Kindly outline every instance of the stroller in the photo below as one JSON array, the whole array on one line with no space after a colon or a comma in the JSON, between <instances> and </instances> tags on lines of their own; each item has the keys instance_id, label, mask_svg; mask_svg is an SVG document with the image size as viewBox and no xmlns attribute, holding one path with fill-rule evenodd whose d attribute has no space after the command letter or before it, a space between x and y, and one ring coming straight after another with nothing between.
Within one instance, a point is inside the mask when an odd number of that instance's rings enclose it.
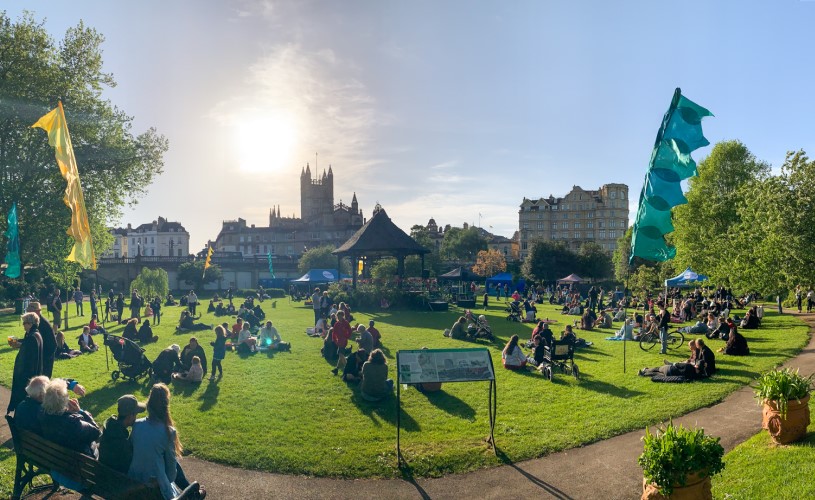
<instances>
[{"instance_id":1,"label":"stroller","mask_svg":"<svg viewBox=\"0 0 815 500\"><path fill-rule=\"evenodd\" d=\"M574 361L574 345L571 343L554 341L551 346L545 347L543 361L538 368L544 377L552 381L555 369L559 369L562 373L571 375L577 380L579 380L580 374L578 366Z\"/></svg>"},{"instance_id":2,"label":"stroller","mask_svg":"<svg viewBox=\"0 0 815 500\"><path fill-rule=\"evenodd\" d=\"M521 306L519 302L515 301L510 303L505 309L508 314L507 321L521 322L522 317L522 313Z\"/></svg>"},{"instance_id":3,"label":"stroller","mask_svg":"<svg viewBox=\"0 0 815 500\"><path fill-rule=\"evenodd\" d=\"M152 373L151 367L151 363L144 354L144 349L134 342L120 336L110 335L106 335L104 343L110 350L114 359L118 364L118 370L111 371L111 377L114 382L121 377L134 381L145 375L149 377Z\"/></svg>"},{"instance_id":4,"label":"stroller","mask_svg":"<svg viewBox=\"0 0 815 500\"><path fill-rule=\"evenodd\" d=\"M476 323L468 325L468 335L472 340L485 339L491 342L495 341L495 338L489 325L484 315L480 315Z\"/></svg>"}]
</instances>

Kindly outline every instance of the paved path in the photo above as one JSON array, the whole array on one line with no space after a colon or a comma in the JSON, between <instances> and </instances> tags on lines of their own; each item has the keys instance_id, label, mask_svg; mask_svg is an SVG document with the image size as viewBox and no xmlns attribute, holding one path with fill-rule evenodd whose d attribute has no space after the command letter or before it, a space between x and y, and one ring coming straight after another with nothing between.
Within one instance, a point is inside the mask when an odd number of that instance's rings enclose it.
<instances>
[{"instance_id":1,"label":"paved path","mask_svg":"<svg viewBox=\"0 0 815 500\"><path fill-rule=\"evenodd\" d=\"M492 499L526 497L565 499L627 499L640 498L642 474L636 460L642 451L641 438L645 431L634 431L582 447L519 463L434 479L348 480L295 476L242 470L188 457L183 462L188 477L198 480L209 490L208 498L225 499L300 498L318 499L367 498L375 496L382 499L455 498ZM698 410L673 420L677 423L704 427L707 433L720 437L726 452L760 431L761 411L754 398L752 389L746 386L732 394L719 404ZM799 355L789 360L784 365L799 368L803 374L815 373L815 337L811 337L809 343ZM815 328L815 315L799 315L811 328ZM7 406L8 390L0 387L0 405ZM8 440L8 429L3 420L0 430L2 442ZM68 499L75 495L57 495L53 498Z\"/></svg>"}]
</instances>

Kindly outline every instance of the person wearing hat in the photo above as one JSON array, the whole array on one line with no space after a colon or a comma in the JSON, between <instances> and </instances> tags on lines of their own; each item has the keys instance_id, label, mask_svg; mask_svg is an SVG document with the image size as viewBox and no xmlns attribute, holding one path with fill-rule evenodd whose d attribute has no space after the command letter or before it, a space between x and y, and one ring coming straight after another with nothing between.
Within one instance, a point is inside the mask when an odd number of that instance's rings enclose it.
<instances>
[{"instance_id":1,"label":"person wearing hat","mask_svg":"<svg viewBox=\"0 0 815 500\"><path fill-rule=\"evenodd\" d=\"M125 475L130 467L133 454L132 444L129 440L129 434L128 427L131 427L136 420L138 414L146 411L146 405L139 403L135 396L129 394L118 398L118 414L110 416L103 425L103 432L98 446L99 462Z\"/></svg>"},{"instance_id":2,"label":"person wearing hat","mask_svg":"<svg viewBox=\"0 0 815 500\"><path fill-rule=\"evenodd\" d=\"M181 371L181 363L179 355L180 351L180 345L174 344L163 350L152 364L153 375L154 379L161 381L165 383L170 383L172 377L172 373Z\"/></svg>"},{"instance_id":3,"label":"person wearing hat","mask_svg":"<svg viewBox=\"0 0 815 500\"><path fill-rule=\"evenodd\" d=\"M43 352L43 367L42 374L50 378L52 376L57 346L55 332L51 324L41 313L41 304L37 301L31 301L27 308L27 312L35 312L39 318L38 330L42 338Z\"/></svg>"}]
</instances>

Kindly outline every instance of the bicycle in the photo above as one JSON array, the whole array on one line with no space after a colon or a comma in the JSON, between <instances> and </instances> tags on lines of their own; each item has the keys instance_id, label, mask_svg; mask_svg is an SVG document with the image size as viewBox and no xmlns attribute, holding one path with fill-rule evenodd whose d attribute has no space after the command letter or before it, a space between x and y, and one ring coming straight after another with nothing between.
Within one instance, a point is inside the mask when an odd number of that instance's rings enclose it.
<instances>
[{"instance_id":1,"label":"bicycle","mask_svg":"<svg viewBox=\"0 0 815 500\"><path fill-rule=\"evenodd\" d=\"M647 333L640 336L639 343L640 348L645 351L648 351L652 349L657 345L661 345L661 341L658 333ZM685 340L684 334L678 330L672 332L668 332L667 345L667 349L675 349L681 347Z\"/></svg>"}]
</instances>

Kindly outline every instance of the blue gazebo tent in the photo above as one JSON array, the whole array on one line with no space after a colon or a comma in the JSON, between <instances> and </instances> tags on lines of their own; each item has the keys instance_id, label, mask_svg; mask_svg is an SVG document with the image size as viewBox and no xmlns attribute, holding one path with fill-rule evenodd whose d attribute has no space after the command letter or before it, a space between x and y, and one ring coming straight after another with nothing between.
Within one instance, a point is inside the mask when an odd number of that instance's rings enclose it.
<instances>
[{"instance_id":1,"label":"blue gazebo tent","mask_svg":"<svg viewBox=\"0 0 815 500\"><path fill-rule=\"evenodd\" d=\"M513 278L511 273L507 272L503 272L496 275L486 280L486 284L487 290L499 286L507 285L513 290L523 291L525 287L525 281L521 279L514 287L513 284Z\"/></svg>"},{"instance_id":2,"label":"blue gazebo tent","mask_svg":"<svg viewBox=\"0 0 815 500\"><path fill-rule=\"evenodd\" d=\"M340 278L338 271L335 269L312 269L299 278L291 282L301 284L320 284L334 282L338 281Z\"/></svg>"},{"instance_id":3,"label":"blue gazebo tent","mask_svg":"<svg viewBox=\"0 0 815 500\"><path fill-rule=\"evenodd\" d=\"M694 272L689 266L687 269L676 277L664 280L666 288L671 287L694 286L699 283L708 281L708 277Z\"/></svg>"}]
</instances>

